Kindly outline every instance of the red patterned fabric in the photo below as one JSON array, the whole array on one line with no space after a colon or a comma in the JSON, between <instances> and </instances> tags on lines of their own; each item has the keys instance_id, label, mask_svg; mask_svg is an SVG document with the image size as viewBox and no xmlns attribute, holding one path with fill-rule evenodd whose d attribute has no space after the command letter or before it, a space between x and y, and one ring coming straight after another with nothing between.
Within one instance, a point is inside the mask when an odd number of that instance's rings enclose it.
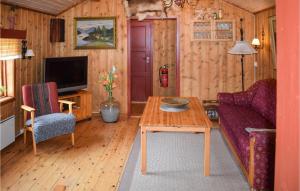
<instances>
[{"instance_id":1,"label":"red patterned fabric","mask_svg":"<svg viewBox=\"0 0 300 191\"><path fill-rule=\"evenodd\" d=\"M221 125L222 127L236 147L238 154L245 168L248 170L249 157L250 147L249 133L244 129L246 128L269 129L274 128L272 124L265 118L255 111L249 108L235 105L221 104L218 109L220 118Z\"/></svg>"},{"instance_id":2,"label":"red patterned fabric","mask_svg":"<svg viewBox=\"0 0 300 191\"><path fill-rule=\"evenodd\" d=\"M253 97L252 104L251 103L252 108L263 116L267 119L274 125L275 125L276 121L276 81L274 80L263 80L265 81L261 81L257 84L257 88L255 96Z\"/></svg>"},{"instance_id":3,"label":"red patterned fabric","mask_svg":"<svg viewBox=\"0 0 300 191\"><path fill-rule=\"evenodd\" d=\"M60 112L58 102L58 97L57 86L55 82L50 82L48 83L40 84L28 85L24 85L22 88L23 101L24 105L26 105L32 107L36 109L35 113L35 117L48 114L52 113L56 113ZM28 117L29 119L29 115L28 113Z\"/></svg>"},{"instance_id":4,"label":"red patterned fabric","mask_svg":"<svg viewBox=\"0 0 300 191\"><path fill-rule=\"evenodd\" d=\"M218 95L218 99L219 103L224 104L222 103L227 104L234 104L234 99L231 93L219 93Z\"/></svg>"},{"instance_id":5,"label":"red patterned fabric","mask_svg":"<svg viewBox=\"0 0 300 191\"><path fill-rule=\"evenodd\" d=\"M251 96L248 96L248 92L238 92L233 94L234 102L235 105L245 106L249 106L251 103L251 99L248 98Z\"/></svg>"},{"instance_id":6,"label":"red patterned fabric","mask_svg":"<svg viewBox=\"0 0 300 191\"><path fill-rule=\"evenodd\" d=\"M273 190L274 164L274 160L275 156L274 152L275 144L275 133L269 132L252 132L250 133L245 130L246 128L267 129L276 129L276 80L262 80L257 82L246 91L245 92L231 93L218 93L218 99L220 104L218 108L218 112L220 119L220 123L222 128L225 132L232 143L245 169L249 170L250 142L250 138L255 137L255 142L254 183L253 188L259 190Z\"/></svg>"},{"instance_id":7,"label":"red patterned fabric","mask_svg":"<svg viewBox=\"0 0 300 191\"><path fill-rule=\"evenodd\" d=\"M255 166L254 173L254 183L253 187L257 189L258 190L262 190L266 188L270 189L268 190L273 190L274 180L275 152L275 135L277 135L273 132L251 132L250 134L250 138L255 138L254 154L255 152L254 161Z\"/></svg>"}]
</instances>

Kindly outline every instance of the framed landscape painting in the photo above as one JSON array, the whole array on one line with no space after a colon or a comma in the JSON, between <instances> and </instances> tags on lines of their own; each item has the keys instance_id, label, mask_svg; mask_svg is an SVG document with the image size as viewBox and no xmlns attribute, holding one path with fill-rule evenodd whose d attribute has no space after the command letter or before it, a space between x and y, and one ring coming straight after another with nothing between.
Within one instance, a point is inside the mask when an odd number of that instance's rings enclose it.
<instances>
[{"instance_id":1,"label":"framed landscape painting","mask_svg":"<svg viewBox=\"0 0 300 191\"><path fill-rule=\"evenodd\" d=\"M102 17L92 18L84 17L82 18L74 18L74 39L75 49L111 49L116 48L116 17Z\"/></svg>"}]
</instances>

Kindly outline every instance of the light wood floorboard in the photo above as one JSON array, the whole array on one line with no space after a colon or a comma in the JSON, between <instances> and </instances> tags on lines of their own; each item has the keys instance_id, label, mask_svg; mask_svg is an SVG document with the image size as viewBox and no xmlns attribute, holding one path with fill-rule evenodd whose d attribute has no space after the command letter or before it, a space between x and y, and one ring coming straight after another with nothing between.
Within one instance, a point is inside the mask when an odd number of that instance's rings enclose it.
<instances>
[{"instance_id":1,"label":"light wood floorboard","mask_svg":"<svg viewBox=\"0 0 300 191\"><path fill-rule=\"evenodd\" d=\"M78 123L76 127L75 136L75 146L72 147L70 135L66 135L42 142L37 145L38 156L34 156L32 147L31 134L28 135L28 143L24 146L22 137L18 137L15 143L1 151L1 190L20 190L24 191L31 190L53 190L56 185L65 185L67 190L104 190L102 191L116 190L132 145L138 129L138 118L129 118L122 116L118 122L110 124L103 123L100 118L95 117L91 120Z\"/></svg>"}]
</instances>

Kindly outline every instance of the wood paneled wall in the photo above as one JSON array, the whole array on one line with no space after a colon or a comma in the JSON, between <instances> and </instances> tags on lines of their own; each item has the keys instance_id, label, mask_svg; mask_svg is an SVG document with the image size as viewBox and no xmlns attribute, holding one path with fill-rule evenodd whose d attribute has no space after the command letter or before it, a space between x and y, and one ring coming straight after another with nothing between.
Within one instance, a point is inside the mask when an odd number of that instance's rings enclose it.
<instances>
[{"instance_id":1,"label":"wood paneled wall","mask_svg":"<svg viewBox=\"0 0 300 191\"><path fill-rule=\"evenodd\" d=\"M98 112L100 103L106 98L104 92L98 81L98 73L104 70L108 70L112 65L116 65L121 73L120 80L120 86L114 91L114 95L121 103L121 110L123 113L127 112L127 22L122 0L106 0L96 1L88 0L58 16L66 19L66 42L52 44L52 48L56 56L89 55L89 89L93 95L93 111ZM237 91L241 90L241 77L240 56L227 55L227 51L234 45L234 42L195 42L191 41L190 23L193 18L194 11L187 5L184 9L176 8L168 12L170 16L177 17L180 21L180 90L181 96L196 96L202 99L215 99L218 92L223 91ZM74 36L73 31L74 17L99 17L102 16L117 16L117 48L112 50L74 50L73 40ZM199 3L198 7L207 7L222 8L224 11L224 19L234 19L237 23L237 31L239 28L239 20L242 16L245 20L244 26L246 39L250 42L254 35L254 14L238 8L221 1L205 0ZM247 88L253 83L253 56L247 56L245 67L245 82ZM239 37L239 33L237 33L237 40Z\"/></svg>"},{"instance_id":2,"label":"wood paneled wall","mask_svg":"<svg viewBox=\"0 0 300 191\"><path fill-rule=\"evenodd\" d=\"M55 43L51 44L56 56L70 56L87 55L89 59L88 63L89 67L88 72L88 88L92 93L93 111L98 113L101 102L106 99L106 94L103 88L99 83L99 72L104 71L108 71L114 64L117 68L119 73L119 85L113 92L114 97L121 102L121 113L127 113L127 22L122 0L104 0L98 1L88 0L72 8L61 15L58 16L65 19L65 43ZM74 36L74 17L102 17L104 16L116 16L117 20L116 26L117 34L117 45L116 49L101 49L79 50L75 50L73 42Z\"/></svg>"},{"instance_id":3,"label":"wood paneled wall","mask_svg":"<svg viewBox=\"0 0 300 191\"><path fill-rule=\"evenodd\" d=\"M177 24L175 19L169 19L163 20L159 19L155 19L153 22L153 96L176 96L176 39L177 27L176 29ZM168 87L166 88L160 87L159 74L159 68L164 65L168 65Z\"/></svg>"},{"instance_id":4,"label":"wood paneled wall","mask_svg":"<svg viewBox=\"0 0 300 191\"><path fill-rule=\"evenodd\" d=\"M272 57L272 53L270 43L270 29L269 18L273 16L275 16L275 8L271 8L255 14L255 31L257 36L264 45L263 49L259 49L258 51L257 58L258 65L257 72L257 80L261 79L272 78L276 78L276 70L274 70L274 62ZM264 42L262 42L262 32L263 30L265 34L264 38Z\"/></svg>"},{"instance_id":5,"label":"wood paneled wall","mask_svg":"<svg viewBox=\"0 0 300 191\"><path fill-rule=\"evenodd\" d=\"M21 89L22 85L27 84L31 84L41 82L41 69L44 56L45 57L51 55L51 51L49 37L49 28L50 20L51 16L28 10L19 8L15 12L16 18L16 22L15 29L23 30L27 30L27 34L28 48L33 49L35 56L31 60L27 59L18 59L15 61L16 69L16 86L15 92L16 102L15 106L16 122L16 134L18 134L22 126L22 111L20 110L20 106L22 103L22 96ZM12 14L10 10L10 6L1 4L1 27L8 28L8 21L7 17Z\"/></svg>"},{"instance_id":6,"label":"wood paneled wall","mask_svg":"<svg viewBox=\"0 0 300 191\"><path fill-rule=\"evenodd\" d=\"M190 24L194 17L194 12L188 5L181 11L175 10L173 14L179 17L180 21L180 94L183 96L195 96L201 99L216 99L217 93L220 92L225 91L229 92L241 90L241 71L240 56L230 55L227 52L236 42L207 42L191 41L191 29ZM240 18L244 18L244 36L246 41L250 42L254 35L254 15L251 13L233 6L222 1L207 0L203 1L200 1L197 8L207 8L222 9L224 14L223 19L231 19L236 21L236 39L240 39L240 35L239 30L240 26L239 22ZM249 87L253 82L253 65L254 61L253 56L245 56L245 88Z\"/></svg>"},{"instance_id":7,"label":"wood paneled wall","mask_svg":"<svg viewBox=\"0 0 300 191\"><path fill-rule=\"evenodd\" d=\"M89 56L88 83L88 89L92 92L93 106L93 111L98 112L100 103L106 98L105 92L98 82L99 72L109 69L112 65L116 65L120 73L119 83L119 87L115 89L113 94L121 103L121 113L127 113L127 20L123 4L123 0L87 0L58 16L58 18L64 18L66 22L65 36L66 40L64 43L50 43L49 38L49 25L51 16L22 9L17 9L17 29L27 29L28 48L32 48L36 56L31 60L17 60L16 66L17 70L16 109L18 116L22 116L19 109L21 102L21 85L29 83L41 82L41 65L43 58L53 56L74 56L85 55ZM227 55L227 51L234 45L234 42L203 42L191 41L191 31L190 25L193 18L194 11L188 6L182 9L175 7L169 11L169 16L176 17L179 19L180 63L180 94L183 96L195 96L201 99L215 99L218 92L225 91L237 91L241 90L241 73L240 56ZM73 37L74 17L100 17L103 16L117 16L117 48L108 50L101 49L79 50L74 50ZM254 36L254 20L255 16L251 13L226 3L221 0L216 1L212 0L201 0L198 5L198 8L221 8L224 12L224 19L233 19L236 21L237 39L239 39L239 18L244 18L245 39L250 42ZM253 56L246 56L245 73L245 84L247 88L253 83ZM7 17L9 13L10 7L5 5L1 5L1 26L7 26ZM268 70L263 70L261 75L268 76ZM22 119L17 116L17 120ZM19 120L16 124L20 124Z\"/></svg>"}]
</instances>

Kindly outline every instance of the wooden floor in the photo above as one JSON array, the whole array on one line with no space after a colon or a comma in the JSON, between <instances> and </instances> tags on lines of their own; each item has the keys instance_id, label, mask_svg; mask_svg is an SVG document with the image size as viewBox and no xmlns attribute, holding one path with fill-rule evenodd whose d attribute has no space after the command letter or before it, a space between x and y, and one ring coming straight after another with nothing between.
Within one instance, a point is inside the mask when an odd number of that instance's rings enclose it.
<instances>
[{"instance_id":1,"label":"wooden floor","mask_svg":"<svg viewBox=\"0 0 300 191\"><path fill-rule=\"evenodd\" d=\"M89 121L81 122L76 126L75 137L75 147L71 147L71 140L70 135L63 136L39 143L37 147L38 156L34 156L33 153L31 141L25 146L19 136L16 142L1 152L1 190L14 190L18 191L37 190L53 190L56 185L66 185L67 190L99 190L103 191L116 190L118 186L118 183L138 129L138 118L131 118L127 119L124 115L117 123L110 124L106 124L96 117Z\"/></svg>"}]
</instances>

